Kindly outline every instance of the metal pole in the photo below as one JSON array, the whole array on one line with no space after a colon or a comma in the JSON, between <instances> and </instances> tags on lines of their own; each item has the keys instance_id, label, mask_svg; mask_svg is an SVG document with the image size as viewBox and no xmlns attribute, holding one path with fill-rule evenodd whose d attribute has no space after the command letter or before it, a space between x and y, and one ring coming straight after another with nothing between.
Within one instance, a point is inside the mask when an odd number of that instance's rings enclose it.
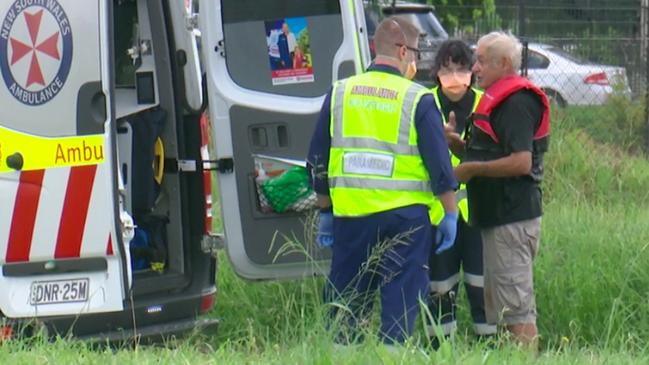
<instances>
[{"instance_id":1,"label":"metal pole","mask_svg":"<svg viewBox=\"0 0 649 365\"><path fill-rule=\"evenodd\" d=\"M641 47L644 51L640 58L644 62L645 70L644 68L645 76L645 95L643 96L645 101L645 110L646 130L645 137L646 151L649 152L649 0L642 0L641 5Z\"/></svg>"},{"instance_id":2,"label":"metal pole","mask_svg":"<svg viewBox=\"0 0 649 365\"><path fill-rule=\"evenodd\" d=\"M526 16L524 0L519 0L518 5L518 10L519 18L518 25L519 29L518 33L521 40L523 44L523 50L520 74L525 77L527 76L527 68L528 46L528 41L526 35Z\"/></svg>"},{"instance_id":3,"label":"metal pole","mask_svg":"<svg viewBox=\"0 0 649 365\"><path fill-rule=\"evenodd\" d=\"M525 39L526 35L526 22L525 5L524 0L519 0L518 4L519 22L518 27L519 25L519 36L522 40Z\"/></svg>"}]
</instances>

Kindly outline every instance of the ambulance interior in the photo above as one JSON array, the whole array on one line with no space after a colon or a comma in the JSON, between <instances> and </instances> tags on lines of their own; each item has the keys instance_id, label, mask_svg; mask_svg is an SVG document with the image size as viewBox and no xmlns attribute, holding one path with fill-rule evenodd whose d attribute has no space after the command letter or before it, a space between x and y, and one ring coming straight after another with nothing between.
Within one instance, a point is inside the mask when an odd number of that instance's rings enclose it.
<instances>
[{"instance_id":1,"label":"ambulance interior","mask_svg":"<svg viewBox=\"0 0 649 365\"><path fill-rule=\"evenodd\" d=\"M230 134L214 137L221 148L231 143L231 151L221 154L237 163L232 176L219 182L222 196L229 196L220 203L229 212L223 224L228 233L228 259L251 268L244 277L265 278L280 265L288 272L301 273L307 258L303 252L279 253L284 242L273 242L274 237L293 234L310 239L304 222L305 212L314 212L315 195L310 188L304 162L310 136L320 111L321 97L327 93L333 80L355 74L354 38L345 35L343 25L351 23L342 2L326 0L268 0L222 0L220 8L224 43L233 45L224 52L214 52L212 56L225 58L226 73L222 68L212 70L222 83L213 96L234 90L243 97L229 105L228 121L214 119L212 123L226 123ZM139 0L114 0L115 83L120 169L125 187L124 204L142 233L163 238L143 241L138 237L131 243L132 265L135 275L134 286L145 290L143 279L177 275L180 281L191 262L185 242L194 242L187 231L190 224L204 224L199 220L182 217L198 210L187 207L185 197L203 186L187 190L187 173L171 168L169 162L192 158L195 151L187 134L198 115L178 111L182 106L183 92L176 89L178 72L171 72L177 56L170 47L162 2ZM328 259L329 252L309 245L309 257L319 261ZM211 9L201 9L201 16L217 17ZM142 251L158 257L144 256L148 261L136 262ZM217 32L202 34L205 45ZM164 266L153 265L158 260L164 260ZM281 46L293 51L282 53ZM213 98L212 105L218 104L218 98ZM193 159L200 160L200 152ZM211 24L202 24L208 30Z\"/></svg>"},{"instance_id":2,"label":"ambulance interior","mask_svg":"<svg viewBox=\"0 0 649 365\"><path fill-rule=\"evenodd\" d=\"M160 288L160 283L151 286L152 281L164 276L163 285L175 286L174 275L179 280L184 280L186 249L182 246L185 239L182 229L181 183L178 170L167 168L166 172L164 161L177 161L182 144L177 129L183 123L176 117L174 88L169 63L169 45L160 3L137 0L114 0L114 66L115 104L117 120L117 145L120 175L124 186L122 197L124 207L134 220L136 226L134 239L130 242L131 267L134 274L134 289L141 293Z\"/></svg>"}]
</instances>

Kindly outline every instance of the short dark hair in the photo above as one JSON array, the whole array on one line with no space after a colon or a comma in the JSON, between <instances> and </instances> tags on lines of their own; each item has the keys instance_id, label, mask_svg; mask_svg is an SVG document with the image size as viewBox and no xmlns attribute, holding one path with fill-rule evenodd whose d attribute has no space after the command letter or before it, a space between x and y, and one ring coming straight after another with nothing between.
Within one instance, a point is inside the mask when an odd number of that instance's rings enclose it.
<instances>
[{"instance_id":1,"label":"short dark hair","mask_svg":"<svg viewBox=\"0 0 649 365\"><path fill-rule=\"evenodd\" d=\"M431 77L436 80L436 81L439 86L439 81L437 74L442 67L448 66L449 61L460 65L465 66L469 69L473 66L474 60L474 55L472 50L464 41L457 39L450 39L442 43L435 57ZM473 74L471 81L473 84L474 78Z\"/></svg>"}]
</instances>

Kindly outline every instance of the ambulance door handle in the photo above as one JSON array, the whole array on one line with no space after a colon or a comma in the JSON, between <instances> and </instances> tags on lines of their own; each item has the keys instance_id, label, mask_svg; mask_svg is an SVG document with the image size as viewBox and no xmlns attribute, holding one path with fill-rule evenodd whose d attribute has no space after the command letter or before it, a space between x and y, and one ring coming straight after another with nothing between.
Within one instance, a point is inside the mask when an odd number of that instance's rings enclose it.
<instances>
[{"instance_id":1,"label":"ambulance door handle","mask_svg":"<svg viewBox=\"0 0 649 365\"><path fill-rule=\"evenodd\" d=\"M277 134L277 141L278 147L283 148L285 148L289 146L289 139L287 126L283 125L279 125L276 130Z\"/></svg>"},{"instance_id":2,"label":"ambulance door handle","mask_svg":"<svg viewBox=\"0 0 649 365\"><path fill-rule=\"evenodd\" d=\"M22 170L24 164L24 160L22 154L18 152L15 153L11 155L10 155L6 158L6 162L7 166L13 169L18 171Z\"/></svg>"}]
</instances>

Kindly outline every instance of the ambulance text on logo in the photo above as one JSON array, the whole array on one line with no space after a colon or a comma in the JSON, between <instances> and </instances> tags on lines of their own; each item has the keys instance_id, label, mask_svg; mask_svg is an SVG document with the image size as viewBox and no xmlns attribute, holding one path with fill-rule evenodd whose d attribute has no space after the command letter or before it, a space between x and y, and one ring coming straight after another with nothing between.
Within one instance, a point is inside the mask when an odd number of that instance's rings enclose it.
<instances>
[{"instance_id":1,"label":"ambulance text on logo","mask_svg":"<svg viewBox=\"0 0 649 365\"><path fill-rule=\"evenodd\" d=\"M0 25L0 72L9 91L14 97L25 105L34 106L45 104L54 98L64 86L70 70L73 48L72 32L68 18L64 10L56 0L16 0L9 9Z\"/></svg>"}]
</instances>

